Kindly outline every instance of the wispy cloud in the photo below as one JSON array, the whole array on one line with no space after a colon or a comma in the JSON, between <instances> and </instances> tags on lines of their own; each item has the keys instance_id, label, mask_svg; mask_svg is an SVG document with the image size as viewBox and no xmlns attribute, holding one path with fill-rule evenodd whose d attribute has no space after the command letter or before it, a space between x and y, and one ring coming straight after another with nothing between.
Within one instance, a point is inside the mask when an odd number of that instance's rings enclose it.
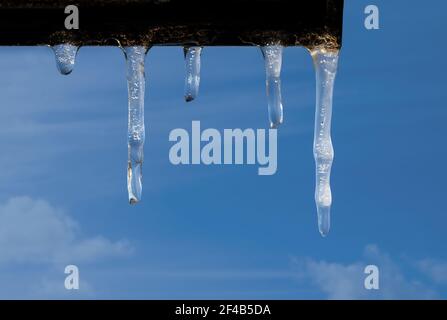
<instances>
[{"instance_id":1,"label":"wispy cloud","mask_svg":"<svg viewBox=\"0 0 447 320\"><path fill-rule=\"evenodd\" d=\"M86 265L92 266L100 262L119 259L129 256L134 250L130 242L124 239L115 241L100 235L84 235L81 226L66 212L53 206L45 200L38 200L28 197L14 197L0 205L0 270L0 281L2 285L0 289L0 299L11 299L15 298L24 299L35 298L39 299L54 298L90 298L95 296L94 282L84 273ZM64 286L65 275L64 270L67 264L74 264L81 267L80 290L66 290Z\"/></svg>"},{"instance_id":2,"label":"wispy cloud","mask_svg":"<svg viewBox=\"0 0 447 320\"><path fill-rule=\"evenodd\" d=\"M105 258L126 256L132 252L132 247L127 240L112 241L100 235L88 236L83 236L79 224L64 211L56 208L44 200L37 200L27 197L10 198L5 204L0 205L0 266L14 263L31 264L79 263L92 262Z\"/></svg>"},{"instance_id":3,"label":"wispy cloud","mask_svg":"<svg viewBox=\"0 0 447 320\"><path fill-rule=\"evenodd\" d=\"M390 255L381 251L376 245L369 245L365 249L362 259L356 262L346 264L335 262L330 262L308 258L301 259L295 257L292 259L297 273L297 278L299 282L309 284L326 295L328 299L429 299L438 297L438 293L431 283L424 282L419 275L417 278L406 276L400 259L392 259ZM379 290L366 290L364 287L364 280L366 276L364 272L364 268L371 264L378 266L380 273L380 286Z\"/></svg>"},{"instance_id":4,"label":"wispy cloud","mask_svg":"<svg viewBox=\"0 0 447 320\"><path fill-rule=\"evenodd\" d=\"M447 262L437 260L433 259L422 259L424 260L417 261L416 265L421 272L425 274L435 283L439 285L447 285Z\"/></svg>"}]
</instances>

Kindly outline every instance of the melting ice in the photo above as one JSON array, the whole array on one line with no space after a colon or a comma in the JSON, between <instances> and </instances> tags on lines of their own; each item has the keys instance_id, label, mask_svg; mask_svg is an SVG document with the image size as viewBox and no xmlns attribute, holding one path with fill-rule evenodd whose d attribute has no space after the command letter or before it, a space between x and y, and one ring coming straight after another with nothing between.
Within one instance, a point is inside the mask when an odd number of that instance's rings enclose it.
<instances>
[{"instance_id":1,"label":"melting ice","mask_svg":"<svg viewBox=\"0 0 447 320\"><path fill-rule=\"evenodd\" d=\"M52 46L56 59L57 67L60 73L64 75L70 74L73 70L75 63L76 57L79 47L69 44L60 44Z\"/></svg>"},{"instance_id":2,"label":"melting ice","mask_svg":"<svg viewBox=\"0 0 447 320\"><path fill-rule=\"evenodd\" d=\"M315 199L317 208L319 231L324 237L328 234L330 227L330 210L332 202L332 198L330 184L330 176L334 153L331 138L331 124L334 80L336 76L338 60L338 51L330 51L323 49L314 49L311 53L314 63L316 74L316 104L315 123L314 142L313 149L316 167L316 180Z\"/></svg>"},{"instance_id":3,"label":"melting ice","mask_svg":"<svg viewBox=\"0 0 447 320\"><path fill-rule=\"evenodd\" d=\"M332 202L330 183L330 176L334 153L330 134L332 110L333 88L337 70L338 58L338 51L318 48L311 51L316 73L316 105L314 143L313 149L316 167L316 179L315 198L318 216L318 223L320 232L324 237L328 234L330 227L330 210ZM135 204L141 200L142 190L142 178L143 150L145 138L144 111L145 78L144 67L145 58L148 48L144 46L132 46L123 48L126 58L128 94L128 162L127 183L129 202ZM283 47L279 45L266 45L261 48L265 61L266 79L266 88L270 126L276 129L283 121L283 108L281 94L281 83L280 76L281 72ZM185 100L189 102L196 98L199 90L202 47L184 47L186 72L185 85ZM79 47L66 43L52 46L60 73L66 75L72 73Z\"/></svg>"},{"instance_id":4,"label":"melting ice","mask_svg":"<svg viewBox=\"0 0 447 320\"><path fill-rule=\"evenodd\" d=\"M124 48L127 68L128 102L128 161L127 184L129 200L130 204L135 204L141 200L142 190L142 178L143 150L145 138L144 111L145 79L144 65L146 52L148 48L144 46L131 46Z\"/></svg>"},{"instance_id":5,"label":"melting ice","mask_svg":"<svg viewBox=\"0 0 447 320\"><path fill-rule=\"evenodd\" d=\"M195 99L198 95L200 80L201 58L202 47L198 47L184 47L185 63L186 72L185 83L185 92L184 94L186 102L189 102Z\"/></svg>"},{"instance_id":6,"label":"melting ice","mask_svg":"<svg viewBox=\"0 0 447 320\"><path fill-rule=\"evenodd\" d=\"M283 46L279 45L269 45L261 47L265 62L266 78L266 88L268 103L268 109L270 125L271 128L277 128L283 121L283 109L281 93L281 82L280 78L282 63L282 58Z\"/></svg>"}]
</instances>

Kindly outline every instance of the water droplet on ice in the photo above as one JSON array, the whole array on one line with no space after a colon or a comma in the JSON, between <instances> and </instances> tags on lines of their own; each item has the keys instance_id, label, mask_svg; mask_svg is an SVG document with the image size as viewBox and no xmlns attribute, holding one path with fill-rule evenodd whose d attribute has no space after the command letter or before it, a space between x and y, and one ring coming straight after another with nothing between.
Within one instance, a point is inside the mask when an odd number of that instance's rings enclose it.
<instances>
[{"instance_id":1,"label":"water droplet on ice","mask_svg":"<svg viewBox=\"0 0 447 320\"><path fill-rule=\"evenodd\" d=\"M58 70L61 74L66 75L70 74L74 68L76 57L79 47L69 44L60 44L52 46L55 56Z\"/></svg>"}]
</instances>

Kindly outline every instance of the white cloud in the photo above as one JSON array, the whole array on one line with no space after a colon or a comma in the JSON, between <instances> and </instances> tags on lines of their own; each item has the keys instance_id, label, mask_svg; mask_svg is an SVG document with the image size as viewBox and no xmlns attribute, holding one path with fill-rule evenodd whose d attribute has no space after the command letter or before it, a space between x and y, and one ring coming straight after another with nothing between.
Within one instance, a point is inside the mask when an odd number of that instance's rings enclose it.
<instances>
[{"instance_id":1,"label":"white cloud","mask_svg":"<svg viewBox=\"0 0 447 320\"><path fill-rule=\"evenodd\" d=\"M300 281L308 281L328 296L329 299L355 299L365 297L365 293L363 287L363 272L361 264L356 263L349 265L344 265L337 263L331 263L324 261L316 261L310 258L302 259L303 260L295 258L293 260L297 268L297 276Z\"/></svg>"},{"instance_id":2,"label":"white cloud","mask_svg":"<svg viewBox=\"0 0 447 320\"><path fill-rule=\"evenodd\" d=\"M447 285L447 262L444 262L432 259L424 259L417 262L416 264L419 270L423 273L430 277L431 280L437 284L442 285Z\"/></svg>"},{"instance_id":3,"label":"white cloud","mask_svg":"<svg viewBox=\"0 0 447 320\"><path fill-rule=\"evenodd\" d=\"M320 261L308 258L305 259L293 258L293 262L297 272L297 279L301 282L307 282L325 294L328 299L428 299L437 297L437 292L428 284L413 280L405 276L397 262L392 259L388 254L381 252L377 246L371 245L365 247L364 258L359 261L348 264ZM370 264L378 265L380 272L380 290L366 290L364 287L364 280L366 276L363 269Z\"/></svg>"},{"instance_id":4,"label":"white cloud","mask_svg":"<svg viewBox=\"0 0 447 320\"><path fill-rule=\"evenodd\" d=\"M113 241L101 236L86 237L82 236L79 224L75 221L65 212L54 207L44 200L35 200L28 197L18 197L9 199L5 204L0 205L0 265L7 265L12 263L35 264L48 263L52 264L61 263L75 263L92 262L104 258L125 256L132 252L132 248L127 240Z\"/></svg>"}]
</instances>

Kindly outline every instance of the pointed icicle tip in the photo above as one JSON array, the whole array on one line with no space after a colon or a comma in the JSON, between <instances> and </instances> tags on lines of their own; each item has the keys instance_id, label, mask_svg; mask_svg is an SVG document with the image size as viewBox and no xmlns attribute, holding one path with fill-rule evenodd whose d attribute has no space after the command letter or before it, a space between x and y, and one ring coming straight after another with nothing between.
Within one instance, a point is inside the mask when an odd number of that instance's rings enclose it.
<instances>
[{"instance_id":1,"label":"pointed icicle tip","mask_svg":"<svg viewBox=\"0 0 447 320\"><path fill-rule=\"evenodd\" d=\"M184 97L186 102L190 102L197 98L199 90L200 85L200 81L201 59L202 47L194 46L190 47L184 47L185 65L185 71L186 73L185 78L185 82Z\"/></svg>"},{"instance_id":2,"label":"pointed icicle tip","mask_svg":"<svg viewBox=\"0 0 447 320\"><path fill-rule=\"evenodd\" d=\"M73 71L76 59L77 53L79 48L80 47L66 43L62 44L55 45L51 47L53 50L55 55L57 67L59 71L62 75L68 75Z\"/></svg>"},{"instance_id":3,"label":"pointed icicle tip","mask_svg":"<svg viewBox=\"0 0 447 320\"><path fill-rule=\"evenodd\" d=\"M280 79L282 64L282 60L283 46L276 44L274 45L270 45L262 46L261 49L265 62L266 82L266 89L268 104L268 109L270 128L278 128L283 122L283 108L281 90L281 79Z\"/></svg>"},{"instance_id":4,"label":"pointed icicle tip","mask_svg":"<svg viewBox=\"0 0 447 320\"><path fill-rule=\"evenodd\" d=\"M129 203L131 205L135 205L139 202L138 199L134 198L130 198Z\"/></svg>"},{"instance_id":5,"label":"pointed icicle tip","mask_svg":"<svg viewBox=\"0 0 447 320\"><path fill-rule=\"evenodd\" d=\"M330 229L330 206L320 206L317 208L318 216L318 223L319 231L322 237L326 237L329 233Z\"/></svg>"}]
</instances>

